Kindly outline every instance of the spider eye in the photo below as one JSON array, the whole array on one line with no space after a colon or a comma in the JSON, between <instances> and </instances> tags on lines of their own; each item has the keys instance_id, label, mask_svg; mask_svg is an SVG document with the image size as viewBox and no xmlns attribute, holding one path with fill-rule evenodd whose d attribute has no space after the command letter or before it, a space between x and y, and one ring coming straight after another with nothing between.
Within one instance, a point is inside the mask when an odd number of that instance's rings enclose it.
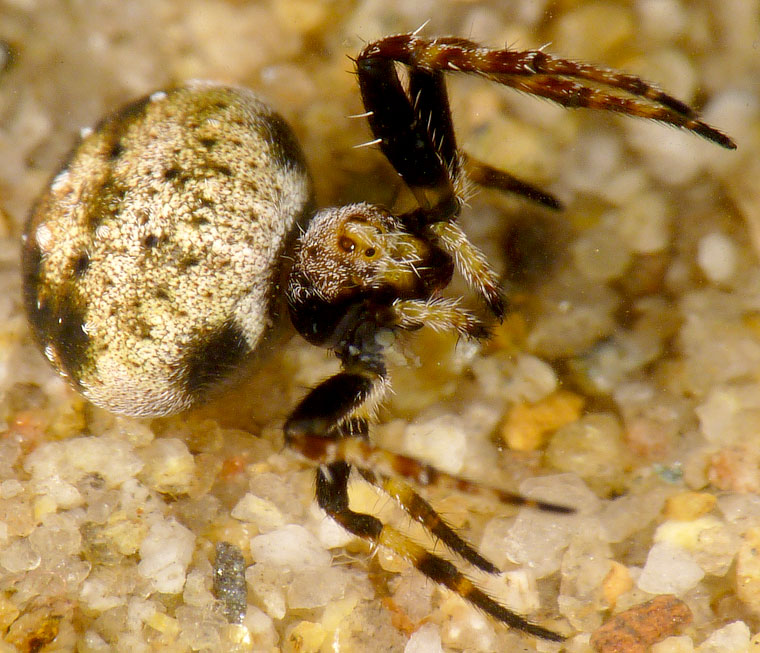
<instances>
[{"instance_id":1,"label":"spider eye","mask_svg":"<svg viewBox=\"0 0 760 653\"><path fill-rule=\"evenodd\" d=\"M348 254L354 251L356 247L355 241L350 238L346 236L341 236L338 241L338 247Z\"/></svg>"},{"instance_id":2,"label":"spider eye","mask_svg":"<svg viewBox=\"0 0 760 653\"><path fill-rule=\"evenodd\" d=\"M366 257L370 258L376 255L376 249L371 247L366 249L364 253Z\"/></svg>"}]
</instances>

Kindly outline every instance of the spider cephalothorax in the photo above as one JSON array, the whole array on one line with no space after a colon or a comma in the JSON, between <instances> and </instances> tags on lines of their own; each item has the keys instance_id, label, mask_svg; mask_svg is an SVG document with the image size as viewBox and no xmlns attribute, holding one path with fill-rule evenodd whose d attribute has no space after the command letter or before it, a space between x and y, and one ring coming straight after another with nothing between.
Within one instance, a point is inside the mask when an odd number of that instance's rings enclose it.
<instances>
[{"instance_id":1,"label":"spider cephalothorax","mask_svg":"<svg viewBox=\"0 0 760 653\"><path fill-rule=\"evenodd\" d=\"M313 193L305 160L287 124L249 90L200 81L153 94L120 110L87 132L33 210L25 230L22 259L26 311L35 336L51 364L92 402L118 413L151 417L181 411L205 400L267 349L286 300L293 325L309 342L332 350L341 362L342 370L310 391L285 421L285 436L290 446L317 464L317 501L324 511L353 534L401 554L432 580L445 585L501 622L556 642L564 637L511 612L474 585L451 563L371 516L350 510L347 486L351 464L369 482L385 491L457 556L486 572L499 570L459 537L400 476L421 483L447 483L455 490L492 492L498 499L565 513L568 508L541 504L454 478L412 459L375 449L367 439L367 422L390 384L383 355L388 333L428 327L476 339L488 336L487 320L503 318L505 303L497 274L457 224L468 172L472 182L514 192L556 209L558 201L529 184L464 155L457 149L444 79L445 72L470 73L572 107L588 107L639 116L686 128L724 147L736 147L728 137L698 119L693 109L633 75L552 57L542 51L491 50L460 38L425 39L415 34L400 34L369 44L355 60L360 88L374 140L416 198L418 207L397 215L378 205L358 204L312 213ZM440 294L457 270L491 313L483 319ZM408 83L401 84L395 65L408 67ZM281 282L292 260L285 293Z\"/></svg>"}]
</instances>

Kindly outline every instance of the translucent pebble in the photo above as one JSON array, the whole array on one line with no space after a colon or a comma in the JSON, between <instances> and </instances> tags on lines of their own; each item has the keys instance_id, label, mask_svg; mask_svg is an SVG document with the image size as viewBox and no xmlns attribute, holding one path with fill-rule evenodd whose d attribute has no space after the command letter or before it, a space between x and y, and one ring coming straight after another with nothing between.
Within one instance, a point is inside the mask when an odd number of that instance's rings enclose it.
<instances>
[{"instance_id":1,"label":"translucent pebble","mask_svg":"<svg viewBox=\"0 0 760 653\"><path fill-rule=\"evenodd\" d=\"M100 653L98 652L108 653L112 650L111 646L94 630L89 630L84 634L83 653Z\"/></svg>"},{"instance_id":2,"label":"translucent pebble","mask_svg":"<svg viewBox=\"0 0 760 653\"><path fill-rule=\"evenodd\" d=\"M266 532L274 530L281 527L286 523L283 515L274 503L250 493L246 493L238 502L230 513L233 518L238 520L255 524L258 528L260 532Z\"/></svg>"},{"instance_id":3,"label":"translucent pebble","mask_svg":"<svg viewBox=\"0 0 760 653\"><path fill-rule=\"evenodd\" d=\"M20 481L13 479L9 479L4 481L0 482L0 498L7 499L19 495L23 490L23 486Z\"/></svg>"},{"instance_id":4,"label":"translucent pebble","mask_svg":"<svg viewBox=\"0 0 760 653\"><path fill-rule=\"evenodd\" d=\"M687 15L682 6L680 0L637 0L636 9L640 28L654 38L670 40L681 34L685 27Z\"/></svg>"},{"instance_id":5,"label":"translucent pebble","mask_svg":"<svg viewBox=\"0 0 760 653\"><path fill-rule=\"evenodd\" d=\"M111 490L102 493L96 497L92 497L86 507L87 514L86 517L88 521L98 524L104 523L118 506L119 498L119 493L115 490Z\"/></svg>"},{"instance_id":6,"label":"translucent pebble","mask_svg":"<svg viewBox=\"0 0 760 653\"><path fill-rule=\"evenodd\" d=\"M737 621L727 625L712 633L697 649L697 653L746 653L750 648L750 629L743 621Z\"/></svg>"},{"instance_id":7,"label":"translucent pebble","mask_svg":"<svg viewBox=\"0 0 760 653\"><path fill-rule=\"evenodd\" d=\"M650 648L650 653L694 653L694 644L690 636L683 636L677 636L669 637L657 643L653 644Z\"/></svg>"},{"instance_id":8,"label":"translucent pebble","mask_svg":"<svg viewBox=\"0 0 760 653\"><path fill-rule=\"evenodd\" d=\"M435 624L430 623L422 626L415 631L411 636L404 649L404 653L443 653L440 631L439 626Z\"/></svg>"},{"instance_id":9,"label":"translucent pebble","mask_svg":"<svg viewBox=\"0 0 760 653\"><path fill-rule=\"evenodd\" d=\"M146 623L152 628L163 634L173 638L180 632L179 624L177 620L162 612L153 611L147 619Z\"/></svg>"},{"instance_id":10,"label":"translucent pebble","mask_svg":"<svg viewBox=\"0 0 760 653\"><path fill-rule=\"evenodd\" d=\"M720 125L722 130L729 134L739 143L755 142L756 137L754 133L760 113L760 102L756 94L744 88L734 86L712 95L709 99L701 113L704 120L711 124ZM737 161L730 151L708 148L709 155L705 157L707 165L712 172L727 176L734 176L737 164L741 166L741 161ZM700 145L710 146L708 142ZM753 183L746 181L742 183Z\"/></svg>"},{"instance_id":11,"label":"translucent pebble","mask_svg":"<svg viewBox=\"0 0 760 653\"><path fill-rule=\"evenodd\" d=\"M599 1L575 7L561 16L559 20L554 21L553 47L560 52L572 52L576 58L595 61L609 57L609 50L630 39L636 23L634 13L626 7L610 2ZM594 35L593 39L588 37Z\"/></svg>"},{"instance_id":12,"label":"translucent pebble","mask_svg":"<svg viewBox=\"0 0 760 653\"><path fill-rule=\"evenodd\" d=\"M415 570L406 569L406 572L402 572L394 578L392 598L396 606L414 622L418 622L429 616L432 611L432 598L435 587L426 577Z\"/></svg>"},{"instance_id":13,"label":"translucent pebble","mask_svg":"<svg viewBox=\"0 0 760 653\"><path fill-rule=\"evenodd\" d=\"M13 468L21 454L21 447L20 443L13 439L0 440L0 477L9 479L15 476Z\"/></svg>"},{"instance_id":14,"label":"translucent pebble","mask_svg":"<svg viewBox=\"0 0 760 653\"><path fill-rule=\"evenodd\" d=\"M628 455L622 436L622 428L616 417L606 412L587 415L558 429L552 436L546 451L546 460L558 470L572 472L599 485L613 485L620 480Z\"/></svg>"},{"instance_id":15,"label":"translucent pebble","mask_svg":"<svg viewBox=\"0 0 760 653\"><path fill-rule=\"evenodd\" d=\"M687 521L667 520L660 525L654 533L654 542L664 542L683 549L691 553L696 563L707 573L714 575L725 575L733 561L738 544L737 539L721 520L709 515Z\"/></svg>"},{"instance_id":16,"label":"translucent pebble","mask_svg":"<svg viewBox=\"0 0 760 653\"><path fill-rule=\"evenodd\" d=\"M525 565L539 578L549 575L559 568L564 551L575 533L586 531L599 533L601 529L598 519L588 513L598 508L599 499L572 473L554 476L529 479L521 484L519 491L527 496L575 508L578 512L571 515L560 515L524 508L520 510L513 524L504 535L501 528L487 528L481 543L482 553L493 560L498 566L502 566L505 557L512 562ZM499 526L499 519L491 521L494 525Z\"/></svg>"},{"instance_id":17,"label":"translucent pebble","mask_svg":"<svg viewBox=\"0 0 760 653\"><path fill-rule=\"evenodd\" d=\"M551 280L539 290L536 297L540 312L527 339L528 348L536 355L557 358L575 356L586 351L601 339L610 335L617 327L613 312L619 304L619 298L614 291L605 285L587 280L581 283L576 272L571 279L563 277Z\"/></svg>"},{"instance_id":18,"label":"translucent pebble","mask_svg":"<svg viewBox=\"0 0 760 653\"><path fill-rule=\"evenodd\" d=\"M55 501L51 496L45 495L35 497L33 504L33 514L35 521L41 521L47 515L55 513L58 507Z\"/></svg>"},{"instance_id":19,"label":"translucent pebble","mask_svg":"<svg viewBox=\"0 0 760 653\"><path fill-rule=\"evenodd\" d=\"M288 580L292 578L292 574L287 571L283 572L282 567L263 563L255 563L246 569L245 578L252 596L257 598L256 602L265 610L267 615L273 619L282 619L286 613L286 601L284 588Z\"/></svg>"},{"instance_id":20,"label":"translucent pebble","mask_svg":"<svg viewBox=\"0 0 760 653\"><path fill-rule=\"evenodd\" d=\"M673 594L677 596L682 595L697 585L705 575L703 571L688 552L681 548L666 542L654 543L650 550L645 565L637 582L638 587L644 591L653 594Z\"/></svg>"},{"instance_id":21,"label":"translucent pebble","mask_svg":"<svg viewBox=\"0 0 760 653\"><path fill-rule=\"evenodd\" d=\"M302 569L308 567L326 567L330 565L331 559L331 554L323 548L314 535L301 526L297 525L288 525L274 531L253 537L250 543L251 555L256 562L264 563L297 569Z\"/></svg>"},{"instance_id":22,"label":"translucent pebble","mask_svg":"<svg viewBox=\"0 0 760 653\"><path fill-rule=\"evenodd\" d=\"M441 629L442 644L449 649L457 651L466 651L489 652L498 650L494 625L485 615L466 604L458 597L450 595L441 607L442 618Z\"/></svg>"},{"instance_id":23,"label":"translucent pebble","mask_svg":"<svg viewBox=\"0 0 760 653\"><path fill-rule=\"evenodd\" d=\"M485 575L478 585L495 599L517 613L528 614L535 612L540 608L540 598L535 575L531 570L523 568L492 575Z\"/></svg>"},{"instance_id":24,"label":"translucent pebble","mask_svg":"<svg viewBox=\"0 0 760 653\"><path fill-rule=\"evenodd\" d=\"M715 386L705 401L695 409L703 435L710 442L724 446L739 442L751 441L760 431L760 385L752 382L743 384L721 385Z\"/></svg>"},{"instance_id":25,"label":"translucent pebble","mask_svg":"<svg viewBox=\"0 0 760 653\"><path fill-rule=\"evenodd\" d=\"M517 356L515 368L506 386L506 397L512 401L522 401L535 402L555 391L559 384L555 369L550 364L538 357L527 354L521 354Z\"/></svg>"},{"instance_id":26,"label":"translucent pebble","mask_svg":"<svg viewBox=\"0 0 760 653\"><path fill-rule=\"evenodd\" d=\"M195 541L195 535L189 530L174 520L170 519L158 521L152 525L140 546L140 562L137 568L140 575L151 580L155 591L167 593L178 593L182 591L185 581L186 569L191 559Z\"/></svg>"},{"instance_id":27,"label":"translucent pebble","mask_svg":"<svg viewBox=\"0 0 760 653\"><path fill-rule=\"evenodd\" d=\"M509 401L515 403L539 401L556 390L559 384L556 372L552 366L538 357L527 354L520 354L516 356L498 354L473 360L472 369L485 396Z\"/></svg>"},{"instance_id":28,"label":"translucent pebble","mask_svg":"<svg viewBox=\"0 0 760 653\"><path fill-rule=\"evenodd\" d=\"M33 482L58 477L75 484L87 474L98 473L103 477L109 487L116 486L133 477L142 469L143 463L135 454L130 444L120 439L108 437L83 437L57 442L44 443L27 457L24 463L25 470L31 474Z\"/></svg>"},{"instance_id":29,"label":"translucent pebble","mask_svg":"<svg viewBox=\"0 0 760 653\"><path fill-rule=\"evenodd\" d=\"M661 251L667 247L670 239L670 226L672 214L672 209L661 193L651 191L640 194L616 212L614 222L618 235L613 242L622 240L626 247L638 254L651 254ZM608 248L614 251L618 251L614 248Z\"/></svg>"},{"instance_id":30,"label":"translucent pebble","mask_svg":"<svg viewBox=\"0 0 760 653\"><path fill-rule=\"evenodd\" d=\"M187 574L186 581L183 590L183 599L186 604L198 607L207 606L215 600L211 590L211 582L206 571L194 570Z\"/></svg>"},{"instance_id":31,"label":"translucent pebble","mask_svg":"<svg viewBox=\"0 0 760 653\"><path fill-rule=\"evenodd\" d=\"M300 518L305 508L301 488L297 487L284 476L267 472L253 475L250 481L250 492L254 495L272 502L282 514L290 519Z\"/></svg>"},{"instance_id":32,"label":"translucent pebble","mask_svg":"<svg viewBox=\"0 0 760 653\"><path fill-rule=\"evenodd\" d=\"M163 493L182 494L187 492L193 482L195 470L194 458L183 441L176 438L158 438L141 451L146 464L142 472L141 477L148 486L157 491Z\"/></svg>"},{"instance_id":33,"label":"translucent pebble","mask_svg":"<svg viewBox=\"0 0 760 653\"><path fill-rule=\"evenodd\" d=\"M328 567L302 571L298 576L298 581L290 584L287 590L286 598L289 607L294 610L319 608L336 599L342 598L345 592L351 576L338 567Z\"/></svg>"},{"instance_id":34,"label":"translucent pebble","mask_svg":"<svg viewBox=\"0 0 760 653\"><path fill-rule=\"evenodd\" d=\"M629 141L646 165L651 176L660 182L673 185L682 185L692 181L707 164L710 157L714 156L715 147L702 148L703 144L696 141L692 135L674 129L666 130L652 121L627 121L624 127Z\"/></svg>"},{"instance_id":35,"label":"translucent pebble","mask_svg":"<svg viewBox=\"0 0 760 653\"><path fill-rule=\"evenodd\" d=\"M705 277L713 283L723 283L729 281L736 271L738 254L736 246L732 239L720 232L715 231L703 236L698 243L697 262Z\"/></svg>"},{"instance_id":36,"label":"translucent pebble","mask_svg":"<svg viewBox=\"0 0 760 653\"><path fill-rule=\"evenodd\" d=\"M610 569L611 550L608 544L604 542L595 534L591 538L587 533L573 537L562 559L559 604L560 611L577 630L593 631L601 625L601 613L605 607L602 602L602 596L599 590Z\"/></svg>"},{"instance_id":37,"label":"translucent pebble","mask_svg":"<svg viewBox=\"0 0 760 653\"><path fill-rule=\"evenodd\" d=\"M132 597L127 604L127 626L132 630L136 630L142 627L143 623L148 623L157 610L156 602L138 597Z\"/></svg>"},{"instance_id":38,"label":"translucent pebble","mask_svg":"<svg viewBox=\"0 0 760 653\"><path fill-rule=\"evenodd\" d=\"M760 343L755 332L748 327L746 311L736 296L710 287L688 293L681 301L680 306L685 321L680 330L681 351L685 358L682 384L699 396L707 393L711 386L729 383L736 380L752 379L760 365ZM756 385L749 383L739 383L738 387ZM753 413L748 411L746 417L750 418Z\"/></svg>"},{"instance_id":39,"label":"translucent pebble","mask_svg":"<svg viewBox=\"0 0 760 653\"><path fill-rule=\"evenodd\" d=\"M12 543L0 551L0 565L9 572L16 573L35 569L41 564L41 556L32 546L28 539L15 539Z\"/></svg>"},{"instance_id":40,"label":"translucent pebble","mask_svg":"<svg viewBox=\"0 0 760 653\"><path fill-rule=\"evenodd\" d=\"M332 519L326 516L324 512L315 503L312 505L310 517L316 524L316 535L321 545L326 549L331 549L343 547L355 539L355 536L349 532Z\"/></svg>"},{"instance_id":41,"label":"translucent pebble","mask_svg":"<svg viewBox=\"0 0 760 653\"><path fill-rule=\"evenodd\" d=\"M124 599L116 593L116 588L109 585L104 577L92 576L83 581L79 596L80 600L88 607L93 610L99 612L104 612L124 604Z\"/></svg>"},{"instance_id":42,"label":"translucent pebble","mask_svg":"<svg viewBox=\"0 0 760 653\"><path fill-rule=\"evenodd\" d=\"M407 454L426 461L442 471L454 474L460 473L465 463L468 446L468 433L466 421L458 416L446 414L424 421L416 421L409 425L405 431L404 450Z\"/></svg>"},{"instance_id":43,"label":"translucent pebble","mask_svg":"<svg viewBox=\"0 0 760 653\"><path fill-rule=\"evenodd\" d=\"M574 264L581 274L589 280L603 282L619 278L629 266L631 258L630 252L627 248L628 242L620 243L609 226L602 225L587 231L572 244L572 252Z\"/></svg>"},{"instance_id":44,"label":"translucent pebble","mask_svg":"<svg viewBox=\"0 0 760 653\"><path fill-rule=\"evenodd\" d=\"M29 540L33 547L45 557L75 555L80 552L82 539L79 524L70 514L52 514L45 517L42 524L35 529L29 536Z\"/></svg>"},{"instance_id":45,"label":"translucent pebble","mask_svg":"<svg viewBox=\"0 0 760 653\"><path fill-rule=\"evenodd\" d=\"M52 501L58 509L65 510L69 510L82 504L82 496L74 485L65 481L59 477L54 477L38 480L34 482L33 487L35 493L43 495Z\"/></svg>"},{"instance_id":46,"label":"translucent pebble","mask_svg":"<svg viewBox=\"0 0 760 653\"><path fill-rule=\"evenodd\" d=\"M111 427L102 433L99 437L110 437L128 441L134 448L139 448L147 446L156 437L149 424L139 420L120 416L116 416Z\"/></svg>"},{"instance_id":47,"label":"translucent pebble","mask_svg":"<svg viewBox=\"0 0 760 653\"><path fill-rule=\"evenodd\" d=\"M755 614L760 614L760 527L752 527L745 533L737 556L736 575L737 594L741 601Z\"/></svg>"},{"instance_id":48,"label":"translucent pebble","mask_svg":"<svg viewBox=\"0 0 760 653\"><path fill-rule=\"evenodd\" d=\"M760 522L760 497L752 494L736 494L724 494L718 497L717 502L718 507L726 519L734 525L738 532L743 533Z\"/></svg>"},{"instance_id":49,"label":"translucent pebble","mask_svg":"<svg viewBox=\"0 0 760 653\"><path fill-rule=\"evenodd\" d=\"M180 625L180 639L185 642L194 650L200 650L217 651L221 650L220 630L225 624L223 618L212 611L189 606L180 606L175 610L175 615Z\"/></svg>"},{"instance_id":50,"label":"translucent pebble","mask_svg":"<svg viewBox=\"0 0 760 653\"><path fill-rule=\"evenodd\" d=\"M271 650L278 641L278 636L273 621L268 615L258 608L252 605L248 605L243 623L250 633L254 650Z\"/></svg>"},{"instance_id":51,"label":"translucent pebble","mask_svg":"<svg viewBox=\"0 0 760 653\"><path fill-rule=\"evenodd\" d=\"M623 153L620 139L611 133L602 131L596 132L591 131L583 136L587 146L582 148L572 148L567 166L563 173L564 182L573 189L582 193L597 194L604 192L609 182L610 176L618 171L623 158Z\"/></svg>"},{"instance_id":52,"label":"translucent pebble","mask_svg":"<svg viewBox=\"0 0 760 653\"><path fill-rule=\"evenodd\" d=\"M134 478L130 478L123 483L119 493L120 505L123 510L129 512L136 512L143 511L149 503L150 497L150 492L144 485Z\"/></svg>"}]
</instances>

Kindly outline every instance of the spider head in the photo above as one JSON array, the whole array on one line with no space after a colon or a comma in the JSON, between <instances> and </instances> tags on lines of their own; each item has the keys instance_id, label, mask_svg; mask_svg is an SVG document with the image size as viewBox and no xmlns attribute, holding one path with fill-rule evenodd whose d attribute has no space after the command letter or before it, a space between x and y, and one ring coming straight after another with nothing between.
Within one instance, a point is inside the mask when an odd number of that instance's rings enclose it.
<instances>
[{"instance_id":1,"label":"spider head","mask_svg":"<svg viewBox=\"0 0 760 653\"><path fill-rule=\"evenodd\" d=\"M399 219L380 206L364 203L320 210L312 219L296 245L287 293L292 322L302 335L315 344L328 344L327 339L334 339L336 330L343 332L348 315L357 314L357 306L363 319L369 318L382 326L383 309L400 298L425 298L450 280L452 266L449 257L441 252L431 239L406 231Z\"/></svg>"},{"instance_id":2,"label":"spider head","mask_svg":"<svg viewBox=\"0 0 760 653\"><path fill-rule=\"evenodd\" d=\"M379 278L393 256L393 233L399 229L394 217L381 207L363 203L319 211L312 219L300 239L295 252L295 260L288 293L289 299L297 299L311 294L329 302L335 302L377 286Z\"/></svg>"}]
</instances>

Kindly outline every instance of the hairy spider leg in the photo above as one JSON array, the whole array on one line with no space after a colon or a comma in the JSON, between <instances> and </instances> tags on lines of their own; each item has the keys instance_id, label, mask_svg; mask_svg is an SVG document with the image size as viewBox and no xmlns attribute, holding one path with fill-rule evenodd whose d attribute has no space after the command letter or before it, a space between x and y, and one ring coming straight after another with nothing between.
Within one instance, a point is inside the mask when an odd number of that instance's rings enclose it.
<instances>
[{"instance_id":1,"label":"hairy spider leg","mask_svg":"<svg viewBox=\"0 0 760 653\"><path fill-rule=\"evenodd\" d=\"M330 436L318 436L292 433L288 435L288 446L313 462L322 465L331 465L337 462L345 462L356 468L367 481L396 500L400 507L413 519L421 524L428 532L437 537L450 550L477 568L490 573L499 573L499 569L481 555L449 526L437 512L409 485L400 478L408 478L421 486L436 486L444 489L483 497L502 503L533 508L557 514L569 514L574 512L573 508L528 498L509 491L472 482L439 470L414 458L391 452L373 445L366 439L367 429L365 420L357 420L343 430L352 436L341 438L337 434Z\"/></svg>"},{"instance_id":2,"label":"hairy spider leg","mask_svg":"<svg viewBox=\"0 0 760 653\"><path fill-rule=\"evenodd\" d=\"M559 210L563 208L561 202L552 195L533 185L504 171L493 167L479 160L464 152L460 152L460 158L467 164L466 168L469 179L479 186L496 189L505 192L519 195L553 210Z\"/></svg>"},{"instance_id":3,"label":"hairy spider leg","mask_svg":"<svg viewBox=\"0 0 760 653\"><path fill-rule=\"evenodd\" d=\"M728 136L699 119L695 110L651 84L634 75L599 66L558 58L539 50L518 51L486 48L466 39L451 37L428 39L412 34L402 34L385 38L368 45L359 56L358 61L369 60L394 61L415 68L431 71L448 71L475 74L528 93L549 99L569 108L583 107L621 113L656 120L689 130L727 149L735 149L736 145Z\"/></svg>"},{"instance_id":4,"label":"hairy spider leg","mask_svg":"<svg viewBox=\"0 0 760 653\"><path fill-rule=\"evenodd\" d=\"M360 411L368 414L372 412L384 394L388 383L386 366L382 354L382 347L377 341L377 324L369 318L354 318L356 322L347 334L331 336L338 339L333 349L342 363L342 370L323 381L309 392L289 415L284 427L288 443L294 443L296 437L306 435L340 437L351 435L352 427L359 423L357 419L365 417ZM348 425L348 432L337 432L338 427Z\"/></svg>"},{"instance_id":5,"label":"hairy spider leg","mask_svg":"<svg viewBox=\"0 0 760 653\"><path fill-rule=\"evenodd\" d=\"M565 639L562 635L533 623L498 603L481 590L449 561L429 551L392 527L384 524L374 516L353 511L349 508L348 485L350 466L345 462L335 462L319 468L317 472L316 489L317 502L328 515L350 532L376 545L388 548L407 560L422 573L435 582L448 588L499 621L529 634L552 641L561 642Z\"/></svg>"},{"instance_id":6,"label":"hairy spider leg","mask_svg":"<svg viewBox=\"0 0 760 653\"><path fill-rule=\"evenodd\" d=\"M481 555L449 526L424 499L407 484L396 478L371 470L361 463L372 465L381 457L395 468L404 469L409 472L422 469L423 465L417 461L377 449L367 442L366 437L368 432L366 420L356 419L342 429L353 436L341 439L306 435L290 436L288 440L289 446L317 464L328 467L337 462L344 462L356 468L365 480L394 499L411 518L418 522L449 549L474 566L488 573L499 573L499 569ZM438 478L438 472L434 471L430 478ZM362 444L366 444L369 449L363 449Z\"/></svg>"},{"instance_id":7,"label":"hairy spider leg","mask_svg":"<svg viewBox=\"0 0 760 653\"><path fill-rule=\"evenodd\" d=\"M328 464L339 461L345 461L361 470L370 468L381 478L401 477L411 479L418 485L424 486L433 485L454 491L485 497L502 503L533 508L559 514L574 513L574 508L529 498L519 494L467 480L440 470L415 458L392 452L373 445L366 440L366 427L356 425L363 420L358 420L350 428L352 437L344 438L337 434L318 436L304 434L288 436L288 444L310 460L322 464Z\"/></svg>"},{"instance_id":8,"label":"hairy spider leg","mask_svg":"<svg viewBox=\"0 0 760 653\"><path fill-rule=\"evenodd\" d=\"M380 57L365 57L362 53L356 62L361 93L365 107L371 112L367 117L373 133L379 140L380 148L416 197L420 207L398 217L410 232L434 237L443 249L454 258L457 268L468 283L485 302L495 316L501 320L505 311L505 302L498 274L489 265L485 257L453 223L460 211L467 180L461 168L462 163L456 143L443 73L412 67L409 72L409 89L405 91L400 81L393 61ZM490 177L496 187L498 178L495 174ZM481 163L482 170L496 171Z\"/></svg>"}]
</instances>

